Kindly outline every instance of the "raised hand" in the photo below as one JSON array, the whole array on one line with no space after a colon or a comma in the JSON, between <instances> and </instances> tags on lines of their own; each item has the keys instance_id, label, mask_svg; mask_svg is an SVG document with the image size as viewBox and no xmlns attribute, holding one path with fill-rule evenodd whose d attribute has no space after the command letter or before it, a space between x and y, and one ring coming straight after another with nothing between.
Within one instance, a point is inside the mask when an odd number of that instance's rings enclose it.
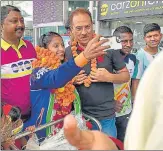
<instances>
[{"instance_id":1,"label":"raised hand","mask_svg":"<svg viewBox=\"0 0 163 151\"><path fill-rule=\"evenodd\" d=\"M105 55L107 53L104 51L102 51L108 48L110 48L110 46L100 46L106 42L110 41L107 39L100 40L100 35L96 35L88 44L83 53L84 53L84 56L87 57L85 58L89 60L95 58L99 56Z\"/></svg>"}]
</instances>

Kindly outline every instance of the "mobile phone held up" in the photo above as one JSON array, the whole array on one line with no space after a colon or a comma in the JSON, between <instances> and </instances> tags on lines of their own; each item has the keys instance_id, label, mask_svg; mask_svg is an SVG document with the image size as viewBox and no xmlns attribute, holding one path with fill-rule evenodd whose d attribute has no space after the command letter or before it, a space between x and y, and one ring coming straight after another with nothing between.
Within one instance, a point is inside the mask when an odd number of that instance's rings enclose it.
<instances>
[{"instance_id":1,"label":"mobile phone held up","mask_svg":"<svg viewBox=\"0 0 163 151\"><path fill-rule=\"evenodd\" d=\"M104 39L108 39L110 40L102 45L103 46L108 46L109 44L110 48L103 50L105 51L113 49L114 50L122 49L122 45L121 45L119 37L112 36L114 37L109 36L107 37L101 37L100 40Z\"/></svg>"}]
</instances>

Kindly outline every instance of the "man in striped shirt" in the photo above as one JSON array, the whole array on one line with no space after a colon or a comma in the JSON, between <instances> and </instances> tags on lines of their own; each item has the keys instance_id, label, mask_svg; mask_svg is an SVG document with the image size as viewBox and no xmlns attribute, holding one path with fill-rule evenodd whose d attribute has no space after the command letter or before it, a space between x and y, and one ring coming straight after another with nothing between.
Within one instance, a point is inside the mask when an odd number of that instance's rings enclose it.
<instances>
[{"instance_id":1,"label":"man in striped shirt","mask_svg":"<svg viewBox=\"0 0 163 151\"><path fill-rule=\"evenodd\" d=\"M8 5L6 6L1 7L1 28L2 32L1 41L1 80L2 84L1 87L2 91L1 92L2 102L13 105L13 106L17 106L21 109L22 117L23 120L27 119L30 114L30 82L29 84L30 79L30 75L32 71L32 65L31 63L36 56L35 50L33 46L30 42L23 39L22 38L25 29L24 18L23 18L19 9L13 6Z\"/></svg>"}]
</instances>

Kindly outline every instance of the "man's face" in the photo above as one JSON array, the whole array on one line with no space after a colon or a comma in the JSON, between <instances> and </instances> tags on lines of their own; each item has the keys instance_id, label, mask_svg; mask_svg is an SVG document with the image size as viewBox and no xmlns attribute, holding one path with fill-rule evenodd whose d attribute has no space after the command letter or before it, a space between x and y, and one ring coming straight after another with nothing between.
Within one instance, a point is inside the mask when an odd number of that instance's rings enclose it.
<instances>
[{"instance_id":1,"label":"man's face","mask_svg":"<svg viewBox=\"0 0 163 151\"><path fill-rule=\"evenodd\" d=\"M72 26L71 30L74 37L82 46L86 46L91 39L92 39L93 35L93 25L89 16L90 15L84 14L78 14L74 16L72 20Z\"/></svg>"},{"instance_id":2,"label":"man's face","mask_svg":"<svg viewBox=\"0 0 163 151\"><path fill-rule=\"evenodd\" d=\"M22 17L20 12L14 11L10 11L6 18L5 18L3 23L2 24L2 33L5 37L6 34L6 36L11 38L14 39L20 39L23 35L25 28L24 22L24 18Z\"/></svg>"},{"instance_id":3,"label":"man's face","mask_svg":"<svg viewBox=\"0 0 163 151\"><path fill-rule=\"evenodd\" d=\"M130 53L131 53L131 51L133 47L133 34L129 33L121 33L120 36L120 38L122 46L122 52L126 55Z\"/></svg>"},{"instance_id":4,"label":"man's face","mask_svg":"<svg viewBox=\"0 0 163 151\"><path fill-rule=\"evenodd\" d=\"M152 48L158 47L159 44L161 40L162 36L162 35L160 31L150 31L152 32L148 32L144 37L144 39L146 43L146 45Z\"/></svg>"}]
</instances>

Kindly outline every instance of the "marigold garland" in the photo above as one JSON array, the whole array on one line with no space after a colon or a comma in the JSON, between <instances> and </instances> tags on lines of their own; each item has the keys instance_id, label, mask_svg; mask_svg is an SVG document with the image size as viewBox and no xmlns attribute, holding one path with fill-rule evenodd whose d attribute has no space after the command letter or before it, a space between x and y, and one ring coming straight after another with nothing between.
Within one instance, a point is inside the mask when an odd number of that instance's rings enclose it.
<instances>
[{"instance_id":1,"label":"marigold garland","mask_svg":"<svg viewBox=\"0 0 163 151\"><path fill-rule=\"evenodd\" d=\"M67 107L75 100L75 96L74 92L75 88L73 84L73 80L69 82L65 85L65 86L61 88L55 89L52 90L52 93L55 94L55 99L56 99L58 104L62 107L61 109L56 112L59 114L65 115L69 114L69 110L66 110L65 107ZM38 46L36 46L37 59L34 61L32 63L33 68L44 67L46 67L48 69L54 69L58 68L61 64L61 62L60 60L55 53L47 49L42 48Z\"/></svg>"},{"instance_id":2,"label":"marigold garland","mask_svg":"<svg viewBox=\"0 0 163 151\"><path fill-rule=\"evenodd\" d=\"M97 70L97 59L95 58L91 60L91 71L90 73L84 81L84 86L86 87L90 87L91 83L91 77L90 76L92 71L93 72ZM73 41L72 41L71 45L71 49L73 57L74 57L78 56L77 49L77 41L75 40Z\"/></svg>"}]
</instances>

